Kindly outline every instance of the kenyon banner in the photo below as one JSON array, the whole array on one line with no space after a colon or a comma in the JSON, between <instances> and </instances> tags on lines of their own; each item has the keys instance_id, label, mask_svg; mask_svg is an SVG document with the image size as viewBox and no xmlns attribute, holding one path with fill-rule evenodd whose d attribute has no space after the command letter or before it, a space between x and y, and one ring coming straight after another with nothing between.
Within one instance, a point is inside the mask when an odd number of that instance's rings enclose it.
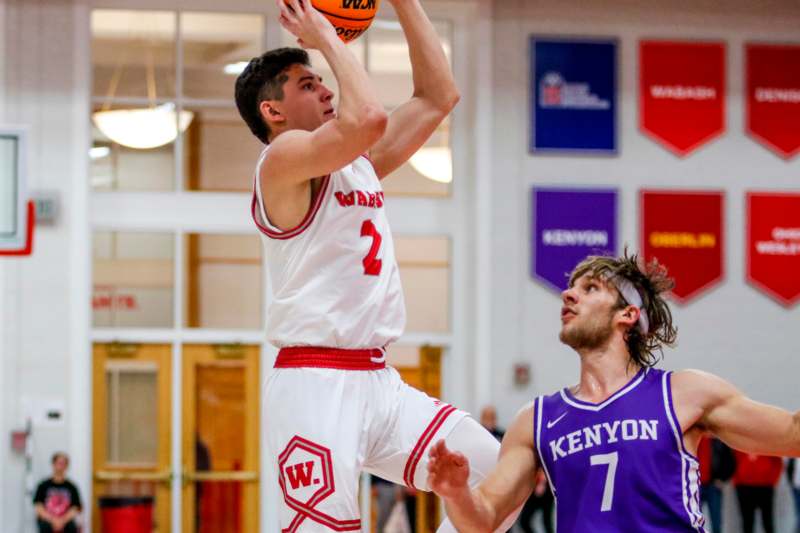
<instances>
[{"instance_id":1,"label":"kenyon banner","mask_svg":"<svg viewBox=\"0 0 800 533\"><path fill-rule=\"evenodd\" d=\"M725 132L725 43L707 42L640 41L640 129L677 155L684 156Z\"/></svg>"},{"instance_id":2,"label":"kenyon banner","mask_svg":"<svg viewBox=\"0 0 800 533\"><path fill-rule=\"evenodd\" d=\"M747 277L749 282L787 307L797 303L800 298L800 193L760 193L752 192L747 194Z\"/></svg>"},{"instance_id":3,"label":"kenyon banner","mask_svg":"<svg viewBox=\"0 0 800 533\"><path fill-rule=\"evenodd\" d=\"M723 193L714 191L685 191L641 190L640 195L640 227L641 249L647 261L655 258L667 267L670 276L675 279L676 285L672 294L680 303L686 303L720 281L724 277L723 256L724 243L723 226Z\"/></svg>"},{"instance_id":4,"label":"kenyon banner","mask_svg":"<svg viewBox=\"0 0 800 533\"><path fill-rule=\"evenodd\" d=\"M761 143L781 156L788 159L800 152L800 73L800 46L756 44L747 44L746 49L746 73L747 109L746 126L748 133Z\"/></svg>"},{"instance_id":5,"label":"kenyon banner","mask_svg":"<svg viewBox=\"0 0 800 533\"><path fill-rule=\"evenodd\" d=\"M615 153L616 147L616 40L572 40L565 38L546 38L532 37L530 42L532 119L530 146L530 151L574 151Z\"/></svg>"},{"instance_id":6,"label":"kenyon banner","mask_svg":"<svg viewBox=\"0 0 800 533\"><path fill-rule=\"evenodd\" d=\"M534 188L532 197L533 211L532 276L558 292L567 288L569 274L577 264L588 255L615 255L617 251L617 191L609 189Z\"/></svg>"}]
</instances>

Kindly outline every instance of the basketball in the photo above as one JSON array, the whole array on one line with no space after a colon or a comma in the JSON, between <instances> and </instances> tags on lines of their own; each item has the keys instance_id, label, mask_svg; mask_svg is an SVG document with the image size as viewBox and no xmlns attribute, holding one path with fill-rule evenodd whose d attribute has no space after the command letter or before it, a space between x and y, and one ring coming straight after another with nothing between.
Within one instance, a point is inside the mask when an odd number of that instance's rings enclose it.
<instances>
[{"instance_id":1,"label":"basketball","mask_svg":"<svg viewBox=\"0 0 800 533\"><path fill-rule=\"evenodd\" d=\"M358 37L367 30L375 16L379 5L379 0L312 0L312 5L319 11L333 24L340 39L345 42L350 42Z\"/></svg>"}]
</instances>

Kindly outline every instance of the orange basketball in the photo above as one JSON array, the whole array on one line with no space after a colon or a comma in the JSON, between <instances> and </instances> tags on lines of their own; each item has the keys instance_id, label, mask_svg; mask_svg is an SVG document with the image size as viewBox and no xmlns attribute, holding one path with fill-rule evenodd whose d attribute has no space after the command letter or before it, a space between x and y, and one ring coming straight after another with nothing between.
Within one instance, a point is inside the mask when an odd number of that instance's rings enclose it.
<instances>
[{"instance_id":1,"label":"orange basketball","mask_svg":"<svg viewBox=\"0 0 800 533\"><path fill-rule=\"evenodd\" d=\"M367 30L375 16L379 6L379 0L311 0L313 6L325 16L334 26L338 35L342 41L347 42L354 40Z\"/></svg>"}]
</instances>

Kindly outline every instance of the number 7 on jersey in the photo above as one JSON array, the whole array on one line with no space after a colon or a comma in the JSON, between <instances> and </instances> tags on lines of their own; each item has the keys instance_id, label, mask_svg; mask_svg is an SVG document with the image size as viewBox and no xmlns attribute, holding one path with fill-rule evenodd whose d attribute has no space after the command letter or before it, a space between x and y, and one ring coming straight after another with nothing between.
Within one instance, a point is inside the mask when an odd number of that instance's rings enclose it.
<instances>
[{"instance_id":1,"label":"number 7 on jersey","mask_svg":"<svg viewBox=\"0 0 800 533\"><path fill-rule=\"evenodd\" d=\"M590 463L592 466L599 465L608 465L601 504L601 512L610 511L613 504L615 478L619 457L618 452L611 452L613 453L593 455L590 458Z\"/></svg>"}]
</instances>

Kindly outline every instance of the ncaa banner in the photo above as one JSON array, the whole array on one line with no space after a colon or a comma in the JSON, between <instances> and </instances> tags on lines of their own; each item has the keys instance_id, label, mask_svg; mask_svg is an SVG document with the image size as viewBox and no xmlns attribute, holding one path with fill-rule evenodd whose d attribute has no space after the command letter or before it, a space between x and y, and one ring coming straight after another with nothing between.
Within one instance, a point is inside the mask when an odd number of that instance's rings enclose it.
<instances>
[{"instance_id":1,"label":"ncaa banner","mask_svg":"<svg viewBox=\"0 0 800 533\"><path fill-rule=\"evenodd\" d=\"M548 38L532 37L530 41L532 126L529 151L578 151L616 153L616 65L617 45L615 40L570 40L566 38Z\"/></svg>"},{"instance_id":2,"label":"ncaa banner","mask_svg":"<svg viewBox=\"0 0 800 533\"><path fill-rule=\"evenodd\" d=\"M615 255L617 251L617 191L612 189L586 189L538 188L532 190L533 217L532 276L557 292L567 289L569 275L575 266L588 255Z\"/></svg>"},{"instance_id":3,"label":"ncaa banner","mask_svg":"<svg viewBox=\"0 0 800 533\"><path fill-rule=\"evenodd\" d=\"M800 152L800 73L800 45L783 45L750 44L746 46L746 71L747 111L746 124L747 132L758 141L781 156L788 159Z\"/></svg>"},{"instance_id":4,"label":"ncaa banner","mask_svg":"<svg viewBox=\"0 0 800 533\"><path fill-rule=\"evenodd\" d=\"M724 200L722 191L684 191L640 190L640 227L641 249L645 259L649 261L654 258L667 267L669 275L675 279L675 287L672 294L678 302L685 304L720 281L724 277L723 258L723 210Z\"/></svg>"},{"instance_id":5,"label":"ncaa banner","mask_svg":"<svg viewBox=\"0 0 800 533\"><path fill-rule=\"evenodd\" d=\"M725 132L725 43L657 41L640 41L640 129L678 156L685 156Z\"/></svg>"},{"instance_id":6,"label":"ncaa banner","mask_svg":"<svg viewBox=\"0 0 800 533\"><path fill-rule=\"evenodd\" d=\"M752 285L766 293L787 307L797 303L800 298L800 193L763 193L749 192L747 196L747 278Z\"/></svg>"}]
</instances>

